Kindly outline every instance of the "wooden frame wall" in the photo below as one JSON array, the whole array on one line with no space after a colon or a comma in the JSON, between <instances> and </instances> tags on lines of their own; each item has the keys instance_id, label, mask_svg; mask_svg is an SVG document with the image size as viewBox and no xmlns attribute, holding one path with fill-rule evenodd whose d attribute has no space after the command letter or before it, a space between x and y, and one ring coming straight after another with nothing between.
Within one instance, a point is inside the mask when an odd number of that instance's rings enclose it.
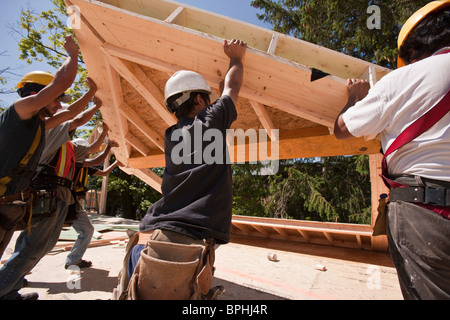
<instances>
[{"instance_id":1,"label":"wooden frame wall","mask_svg":"<svg viewBox=\"0 0 450 320\"><path fill-rule=\"evenodd\" d=\"M278 159L284 159L364 154L370 155L373 198L373 218L375 218L378 193L384 191L379 174L380 142L374 137L356 138L344 141L337 140L331 133L335 118L347 100L346 78L365 78L374 83L387 74L389 70L307 42L219 15L171 1L157 0L65 0L75 31L89 74L99 86L99 98L103 100L102 114L110 129L110 138L118 141L120 146L114 150L116 157L127 166L123 170L138 177L160 192L161 179L149 169L164 166L164 130L177 122L174 116L167 111L162 102L165 81L176 71L186 69L201 73L217 93L228 68L228 60L222 51L223 40L237 38L247 42L249 47L245 60L245 80L237 106L238 118L232 129L255 130L266 129L269 133L269 140L279 146ZM322 234L326 241L318 241L335 246L348 246L366 249L387 250L385 237L371 238L371 226L356 227L351 225L309 224L254 220L233 216L233 232L262 237L280 237L286 240L316 243L316 234ZM253 145L247 141L244 148L235 147L233 162L243 151L246 160L264 160L257 155L252 158L248 151ZM328 73L326 77L313 81L312 74L317 70ZM274 135L272 129L279 129L279 135Z\"/></svg>"}]
</instances>

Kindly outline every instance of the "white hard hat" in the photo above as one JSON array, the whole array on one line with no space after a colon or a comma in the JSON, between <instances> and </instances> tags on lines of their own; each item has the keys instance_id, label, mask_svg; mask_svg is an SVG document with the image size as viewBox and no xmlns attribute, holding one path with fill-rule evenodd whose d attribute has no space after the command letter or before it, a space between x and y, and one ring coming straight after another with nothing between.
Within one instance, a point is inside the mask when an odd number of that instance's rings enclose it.
<instances>
[{"instance_id":1,"label":"white hard hat","mask_svg":"<svg viewBox=\"0 0 450 320\"><path fill-rule=\"evenodd\" d=\"M165 88L165 98L164 103L171 113L190 98L190 92L205 92L211 95L212 90L204 78L199 74L195 72L191 71L187 71L183 70L175 73L167 82ZM182 92L184 94L175 101L175 108L167 105L167 100L171 97Z\"/></svg>"},{"instance_id":2,"label":"white hard hat","mask_svg":"<svg viewBox=\"0 0 450 320\"><path fill-rule=\"evenodd\" d=\"M74 145L87 147L90 146L89 142L86 140L81 138L77 138L71 141Z\"/></svg>"}]
</instances>

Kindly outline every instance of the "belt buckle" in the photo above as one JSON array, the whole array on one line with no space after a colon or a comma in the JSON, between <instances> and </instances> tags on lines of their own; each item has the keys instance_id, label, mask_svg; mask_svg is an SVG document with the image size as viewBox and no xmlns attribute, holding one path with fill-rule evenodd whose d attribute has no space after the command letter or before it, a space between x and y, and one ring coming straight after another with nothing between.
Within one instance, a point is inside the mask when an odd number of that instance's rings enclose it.
<instances>
[{"instance_id":1,"label":"belt buckle","mask_svg":"<svg viewBox=\"0 0 450 320\"><path fill-rule=\"evenodd\" d=\"M442 187L435 188L427 186L426 185L425 192L425 196L424 203L427 204L441 206L445 206L446 204L446 188Z\"/></svg>"}]
</instances>

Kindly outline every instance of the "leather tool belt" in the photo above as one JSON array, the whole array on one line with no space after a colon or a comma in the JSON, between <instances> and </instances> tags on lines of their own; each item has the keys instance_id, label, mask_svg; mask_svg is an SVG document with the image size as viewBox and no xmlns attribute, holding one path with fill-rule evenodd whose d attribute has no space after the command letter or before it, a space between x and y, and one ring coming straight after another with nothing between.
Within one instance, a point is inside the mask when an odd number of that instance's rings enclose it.
<instances>
[{"instance_id":1,"label":"leather tool belt","mask_svg":"<svg viewBox=\"0 0 450 320\"><path fill-rule=\"evenodd\" d=\"M392 189L390 191L389 200L390 202L397 201L402 201L414 203L418 203L439 206L446 207L450 207L450 189L443 187L439 187L435 188L430 186L420 187L403 187Z\"/></svg>"},{"instance_id":2,"label":"leather tool belt","mask_svg":"<svg viewBox=\"0 0 450 320\"><path fill-rule=\"evenodd\" d=\"M56 189L57 185L71 189L73 184L71 180L60 177L54 175L40 174L33 180L32 185L35 189L40 190L51 190Z\"/></svg>"},{"instance_id":3,"label":"leather tool belt","mask_svg":"<svg viewBox=\"0 0 450 320\"><path fill-rule=\"evenodd\" d=\"M16 201L26 202L30 199L32 194L37 195L36 191L31 188L27 188L25 189L19 193L11 195L1 196L0 199L0 205L4 205L12 203Z\"/></svg>"},{"instance_id":4,"label":"leather tool belt","mask_svg":"<svg viewBox=\"0 0 450 320\"><path fill-rule=\"evenodd\" d=\"M213 239L205 240L196 240L188 236L174 232L158 229L143 236L140 242L145 241L146 245L142 252L133 274L129 280L127 274L128 258L132 247L138 243L139 234L135 234L127 247L127 255L124 261L124 268L121 275L118 288L114 290L115 299L124 300L190 300L213 299L219 294L223 293L223 287L211 289L214 270L215 251Z\"/></svg>"}]
</instances>

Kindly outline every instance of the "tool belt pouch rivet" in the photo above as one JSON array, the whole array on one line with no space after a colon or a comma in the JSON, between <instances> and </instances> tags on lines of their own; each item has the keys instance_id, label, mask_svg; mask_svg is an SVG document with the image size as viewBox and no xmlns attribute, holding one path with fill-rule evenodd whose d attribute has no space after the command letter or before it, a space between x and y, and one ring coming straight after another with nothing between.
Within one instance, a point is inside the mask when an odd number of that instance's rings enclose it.
<instances>
[{"instance_id":1,"label":"tool belt pouch rivet","mask_svg":"<svg viewBox=\"0 0 450 320\"><path fill-rule=\"evenodd\" d=\"M208 253L204 246L200 245L191 245L149 240L148 244L145 249L141 252L141 256L128 286L128 295L127 299L134 300L193 300L200 299L202 293L206 294L211 286L213 276L212 273L212 267L208 258Z\"/></svg>"}]
</instances>

